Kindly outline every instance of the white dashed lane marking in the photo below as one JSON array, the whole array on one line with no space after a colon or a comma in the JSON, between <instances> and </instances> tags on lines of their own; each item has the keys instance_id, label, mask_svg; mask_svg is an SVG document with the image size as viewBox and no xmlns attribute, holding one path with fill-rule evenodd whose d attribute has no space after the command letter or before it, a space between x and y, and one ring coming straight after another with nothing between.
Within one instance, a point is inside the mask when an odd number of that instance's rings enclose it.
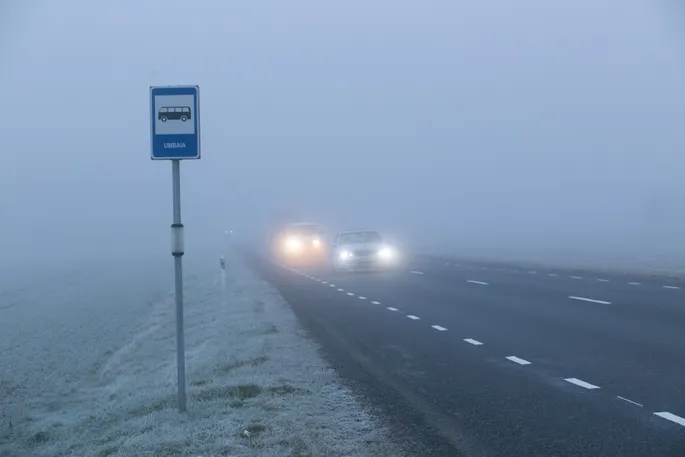
<instances>
[{"instance_id":1,"label":"white dashed lane marking","mask_svg":"<svg viewBox=\"0 0 685 457\"><path fill-rule=\"evenodd\" d=\"M419 320L420 318L418 316L412 315L407 315L408 318L414 320Z\"/></svg>"},{"instance_id":2,"label":"white dashed lane marking","mask_svg":"<svg viewBox=\"0 0 685 457\"><path fill-rule=\"evenodd\" d=\"M520 365L528 365L532 363L528 361L515 356L508 356L510 357L506 357L506 359L511 361Z\"/></svg>"},{"instance_id":3,"label":"white dashed lane marking","mask_svg":"<svg viewBox=\"0 0 685 457\"><path fill-rule=\"evenodd\" d=\"M388 310L391 311L395 312L399 310L398 309L393 307L387 307Z\"/></svg>"},{"instance_id":4,"label":"white dashed lane marking","mask_svg":"<svg viewBox=\"0 0 685 457\"><path fill-rule=\"evenodd\" d=\"M483 343L474 339L468 338L464 338L466 339L462 340L470 344L478 346L481 345L483 345Z\"/></svg>"},{"instance_id":5,"label":"white dashed lane marking","mask_svg":"<svg viewBox=\"0 0 685 457\"><path fill-rule=\"evenodd\" d=\"M529 274L537 274L537 271L536 271L530 270L532 271L528 271Z\"/></svg>"},{"instance_id":6,"label":"white dashed lane marking","mask_svg":"<svg viewBox=\"0 0 685 457\"><path fill-rule=\"evenodd\" d=\"M680 287L676 286L663 285L662 287L666 289L680 289Z\"/></svg>"},{"instance_id":7,"label":"white dashed lane marking","mask_svg":"<svg viewBox=\"0 0 685 457\"><path fill-rule=\"evenodd\" d=\"M445 331L448 329L438 325L432 325L431 327L436 330L439 331Z\"/></svg>"},{"instance_id":8,"label":"white dashed lane marking","mask_svg":"<svg viewBox=\"0 0 685 457\"><path fill-rule=\"evenodd\" d=\"M334 288L337 286L334 284L329 284L329 287Z\"/></svg>"},{"instance_id":9,"label":"white dashed lane marking","mask_svg":"<svg viewBox=\"0 0 685 457\"><path fill-rule=\"evenodd\" d=\"M356 294L349 292L346 294L349 296L353 296Z\"/></svg>"},{"instance_id":10,"label":"white dashed lane marking","mask_svg":"<svg viewBox=\"0 0 685 457\"><path fill-rule=\"evenodd\" d=\"M344 289L342 288L338 288L337 291L344 292Z\"/></svg>"},{"instance_id":11,"label":"white dashed lane marking","mask_svg":"<svg viewBox=\"0 0 685 457\"><path fill-rule=\"evenodd\" d=\"M609 279L603 279L599 278L601 279L597 279L598 282L609 282Z\"/></svg>"},{"instance_id":12,"label":"white dashed lane marking","mask_svg":"<svg viewBox=\"0 0 685 457\"><path fill-rule=\"evenodd\" d=\"M549 273L548 275L552 277L555 277L559 275L555 273L554 273Z\"/></svg>"},{"instance_id":13,"label":"white dashed lane marking","mask_svg":"<svg viewBox=\"0 0 685 457\"><path fill-rule=\"evenodd\" d=\"M660 417L683 426L685 426L685 419L669 412L655 412L654 414Z\"/></svg>"},{"instance_id":14,"label":"white dashed lane marking","mask_svg":"<svg viewBox=\"0 0 685 457\"><path fill-rule=\"evenodd\" d=\"M589 302L601 304L609 305L612 303L611 302L600 300L593 299L581 297L573 296L569 296L568 298L575 300Z\"/></svg>"},{"instance_id":15,"label":"white dashed lane marking","mask_svg":"<svg viewBox=\"0 0 685 457\"><path fill-rule=\"evenodd\" d=\"M489 285L487 284L489 283L480 281L472 280L467 280L468 283L470 283L482 285Z\"/></svg>"},{"instance_id":16,"label":"white dashed lane marking","mask_svg":"<svg viewBox=\"0 0 685 457\"><path fill-rule=\"evenodd\" d=\"M366 300L367 298L363 296L362 296L357 297L361 300Z\"/></svg>"},{"instance_id":17,"label":"white dashed lane marking","mask_svg":"<svg viewBox=\"0 0 685 457\"><path fill-rule=\"evenodd\" d=\"M377 301L371 301L372 304L376 305L380 305L381 303Z\"/></svg>"},{"instance_id":18,"label":"white dashed lane marking","mask_svg":"<svg viewBox=\"0 0 685 457\"><path fill-rule=\"evenodd\" d=\"M412 274L423 275L424 273L420 271L418 271L412 270L411 272Z\"/></svg>"},{"instance_id":19,"label":"white dashed lane marking","mask_svg":"<svg viewBox=\"0 0 685 457\"><path fill-rule=\"evenodd\" d=\"M627 284L632 285L641 285L641 283L637 282L630 282Z\"/></svg>"},{"instance_id":20,"label":"white dashed lane marking","mask_svg":"<svg viewBox=\"0 0 685 457\"><path fill-rule=\"evenodd\" d=\"M579 276L571 276L571 278L576 280L580 280L583 278Z\"/></svg>"},{"instance_id":21,"label":"white dashed lane marking","mask_svg":"<svg viewBox=\"0 0 685 457\"><path fill-rule=\"evenodd\" d=\"M593 389L598 389L601 387L586 382L576 378L566 378L564 380L572 384L588 389L592 390Z\"/></svg>"},{"instance_id":22,"label":"white dashed lane marking","mask_svg":"<svg viewBox=\"0 0 685 457\"><path fill-rule=\"evenodd\" d=\"M617 398L624 401L638 406L643 407L643 405L641 404L626 398L621 396L617 396Z\"/></svg>"}]
</instances>

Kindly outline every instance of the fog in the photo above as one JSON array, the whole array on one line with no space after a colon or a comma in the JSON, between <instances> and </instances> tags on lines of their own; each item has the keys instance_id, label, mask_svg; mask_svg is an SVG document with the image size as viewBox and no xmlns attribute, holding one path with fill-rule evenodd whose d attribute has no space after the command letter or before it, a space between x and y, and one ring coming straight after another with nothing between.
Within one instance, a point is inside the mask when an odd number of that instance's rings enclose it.
<instances>
[{"instance_id":1,"label":"fog","mask_svg":"<svg viewBox=\"0 0 685 457\"><path fill-rule=\"evenodd\" d=\"M685 265L685 158L685 19L678 2L636 0L553 2L547 0L470 2L393 0L326 2L312 0L270 1L11 1L0 4L1 131L0 206L5 257L10 263L40 259L74 259L168 255L171 215L171 163L149 160L149 85L199 84L202 104L202 160L182 162L182 201L188 251L211 248L229 227L237 233L257 233L279 214L319 221L331 228L378 227L421 249L516 257L619 257L642 263L667 258Z\"/></svg>"}]
</instances>

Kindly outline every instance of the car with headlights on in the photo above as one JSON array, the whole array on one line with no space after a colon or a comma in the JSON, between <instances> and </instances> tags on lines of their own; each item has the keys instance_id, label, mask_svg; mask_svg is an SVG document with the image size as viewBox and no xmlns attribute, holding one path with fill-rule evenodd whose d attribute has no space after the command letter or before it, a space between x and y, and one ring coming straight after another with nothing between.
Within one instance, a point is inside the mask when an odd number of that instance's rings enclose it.
<instances>
[{"instance_id":1,"label":"car with headlights on","mask_svg":"<svg viewBox=\"0 0 685 457\"><path fill-rule=\"evenodd\" d=\"M394 248L384 241L379 232L371 230L349 230L337 234L331 248L332 255L331 262L334 270L364 270L391 269L399 265L398 253Z\"/></svg>"},{"instance_id":2,"label":"car with headlights on","mask_svg":"<svg viewBox=\"0 0 685 457\"><path fill-rule=\"evenodd\" d=\"M326 252L324 244L323 233L317 224L304 222L300 223L292 223L285 226L283 230L279 233L277 241L277 248L280 256L290 260L311 261L320 261L325 260Z\"/></svg>"}]
</instances>

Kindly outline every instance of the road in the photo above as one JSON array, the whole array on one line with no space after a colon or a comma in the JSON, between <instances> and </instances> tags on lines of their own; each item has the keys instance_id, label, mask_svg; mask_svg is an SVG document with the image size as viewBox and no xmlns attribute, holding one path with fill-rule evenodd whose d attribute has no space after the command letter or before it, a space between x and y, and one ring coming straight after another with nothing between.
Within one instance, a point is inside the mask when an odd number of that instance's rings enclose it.
<instances>
[{"instance_id":1,"label":"road","mask_svg":"<svg viewBox=\"0 0 685 457\"><path fill-rule=\"evenodd\" d=\"M339 370L372 404L383 410L397 427L432 450L432 455L535 456L685 456L685 286L670 278L530 268L502 264L463 262L445 257L419 257L392 273L334 273L325 268L295 268L261 260L261 273L275 285Z\"/></svg>"}]
</instances>

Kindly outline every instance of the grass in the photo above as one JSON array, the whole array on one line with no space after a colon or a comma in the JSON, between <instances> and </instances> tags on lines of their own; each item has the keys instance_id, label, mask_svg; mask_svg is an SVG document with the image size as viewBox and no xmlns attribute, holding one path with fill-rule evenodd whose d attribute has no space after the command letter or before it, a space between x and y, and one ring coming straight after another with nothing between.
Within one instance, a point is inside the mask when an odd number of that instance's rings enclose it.
<instances>
[{"instance_id":1,"label":"grass","mask_svg":"<svg viewBox=\"0 0 685 457\"><path fill-rule=\"evenodd\" d=\"M335 374L322 360L314 343L307 339L290 309L269 286L237 263L231 265L224 304L218 273L195 277L186 284L186 357L188 409L183 415L176 411L176 381L173 295L161 294L157 302L146 304L150 312L137 324L135 333L116 347L101 351L102 357L77 375L78 383L56 396L39 389L27 393L27 413L0 437L0 456L5 457L130 457L183 457L256 456L275 457L400 456L374 419L339 381ZM11 380L1 380L0 389L9 394L18 388Z\"/></svg>"}]
</instances>

